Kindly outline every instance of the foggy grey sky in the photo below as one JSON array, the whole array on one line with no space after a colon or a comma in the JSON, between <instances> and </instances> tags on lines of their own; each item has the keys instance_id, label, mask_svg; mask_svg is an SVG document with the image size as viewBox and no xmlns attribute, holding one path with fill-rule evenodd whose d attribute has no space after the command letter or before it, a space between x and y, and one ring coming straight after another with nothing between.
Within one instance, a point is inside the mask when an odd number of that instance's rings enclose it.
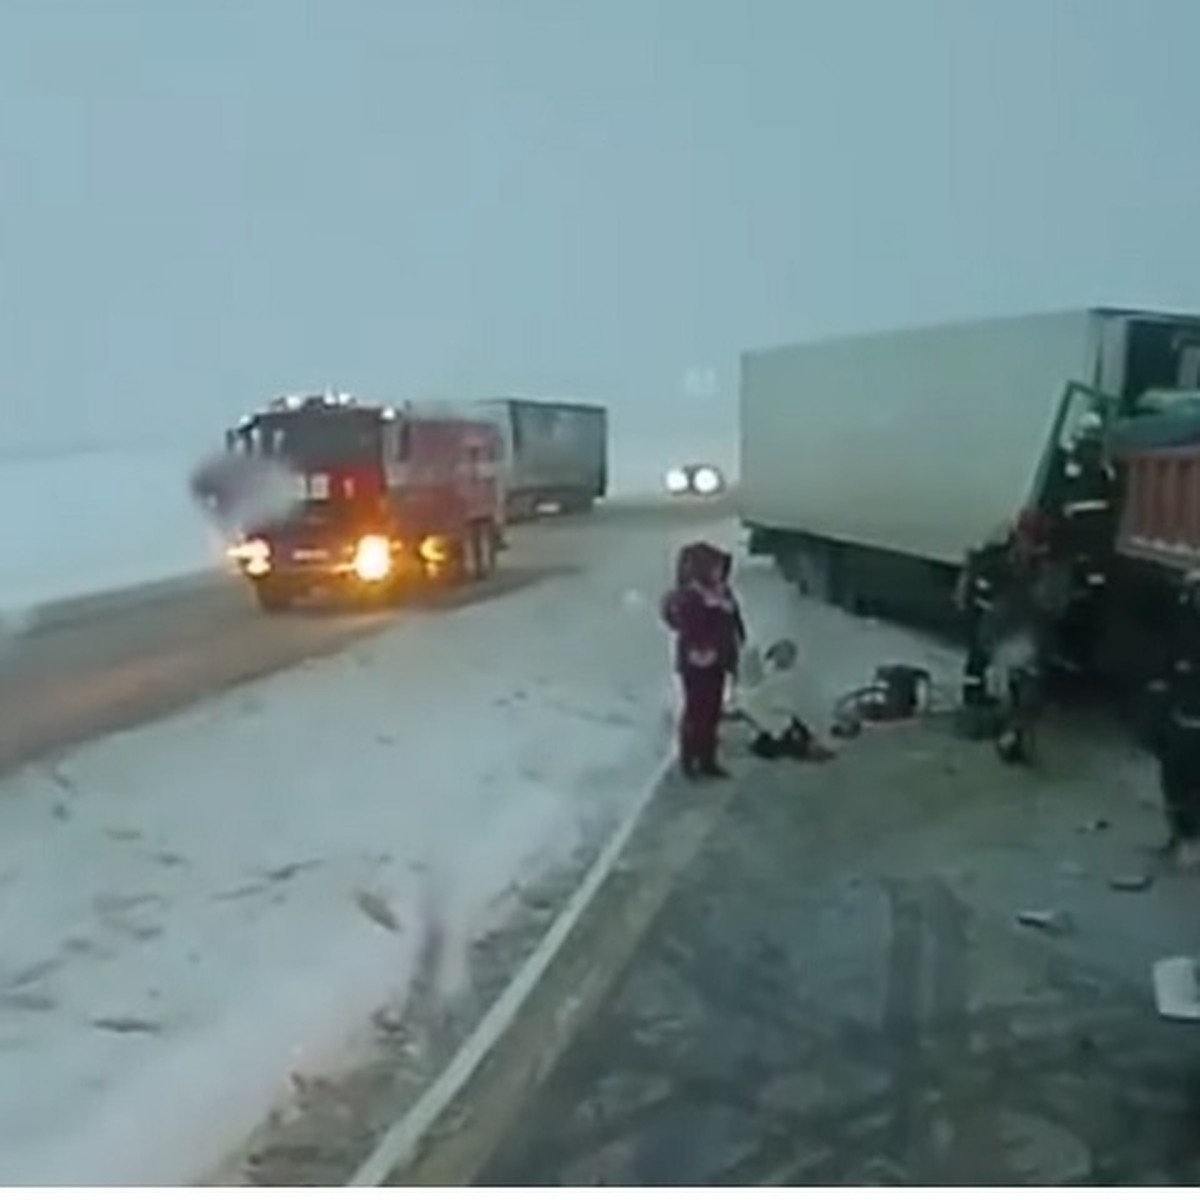
<instances>
[{"instance_id":1,"label":"foggy grey sky","mask_svg":"<svg viewBox=\"0 0 1200 1200\"><path fill-rule=\"evenodd\" d=\"M1200 306L1200 175L1195 164L1200 5L1190 0L223 0L0 0L0 447L35 440L215 435L236 413L281 390L328 383L382 396L523 390L605 398L627 424L661 428L698 406L702 420L730 410L740 348L824 332L970 314L1108 301ZM716 368L717 398L687 400L684 374Z\"/></svg>"}]
</instances>

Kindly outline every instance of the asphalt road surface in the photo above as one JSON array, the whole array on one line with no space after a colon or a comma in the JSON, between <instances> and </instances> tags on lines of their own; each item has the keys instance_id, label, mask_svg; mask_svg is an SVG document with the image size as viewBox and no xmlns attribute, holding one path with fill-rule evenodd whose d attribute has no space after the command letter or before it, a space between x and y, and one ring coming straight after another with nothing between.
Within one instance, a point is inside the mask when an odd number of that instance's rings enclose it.
<instances>
[{"instance_id":1,"label":"asphalt road surface","mask_svg":"<svg viewBox=\"0 0 1200 1200\"><path fill-rule=\"evenodd\" d=\"M734 785L666 786L622 865L516 1025L399 1182L506 1185L947 1184L1200 1183L1200 1027L1158 1018L1149 981L1154 958L1195 950L1200 878L1150 873L1144 887L1127 892L1112 881L1149 869L1143 844L1160 833L1130 754L1090 729L1062 729L1049 736L1044 768L1031 775L1000 766L988 748L957 742L942 728L870 732L828 767L739 762ZM1050 927L1027 927L1018 917L1024 909L1051 912Z\"/></svg>"},{"instance_id":2,"label":"asphalt road surface","mask_svg":"<svg viewBox=\"0 0 1200 1200\"><path fill-rule=\"evenodd\" d=\"M204 697L308 659L328 655L403 618L405 605L386 611L348 612L318 607L276 616L261 615L241 581L218 576L181 588L152 587L93 603L58 606L50 622L0 646L0 774L91 738L156 719ZM719 503L651 503L611 502L587 517L550 519L513 529L512 546L495 577L484 584L412 598L409 604L438 607L473 605L565 572L585 570L597 538L618 538L630 524L662 523L665 529L714 519Z\"/></svg>"}]
</instances>

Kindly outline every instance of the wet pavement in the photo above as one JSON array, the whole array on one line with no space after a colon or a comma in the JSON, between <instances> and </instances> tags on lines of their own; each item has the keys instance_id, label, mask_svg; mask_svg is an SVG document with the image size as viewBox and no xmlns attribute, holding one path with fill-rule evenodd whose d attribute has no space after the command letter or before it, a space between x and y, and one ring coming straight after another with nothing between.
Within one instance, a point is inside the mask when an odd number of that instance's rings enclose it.
<instances>
[{"instance_id":1,"label":"wet pavement","mask_svg":"<svg viewBox=\"0 0 1200 1200\"><path fill-rule=\"evenodd\" d=\"M1147 865L1143 845L1159 833L1145 766L1092 732L1051 737L1044 766L1032 774L1000 766L987 749L954 741L940 728L872 732L829 767L740 763L738 785L704 844L682 873L617 982L510 1128L476 1181L488 1184L929 1184L1200 1183L1200 1025L1167 1023L1155 1011L1149 971L1156 956L1191 951L1200 940L1200 878L1161 874L1142 892L1118 891L1112 878ZM1054 911L1051 929L1025 927L1016 918L1024 908ZM663 803L687 806L688 794L677 785Z\"/></svg>"}]
</instances>

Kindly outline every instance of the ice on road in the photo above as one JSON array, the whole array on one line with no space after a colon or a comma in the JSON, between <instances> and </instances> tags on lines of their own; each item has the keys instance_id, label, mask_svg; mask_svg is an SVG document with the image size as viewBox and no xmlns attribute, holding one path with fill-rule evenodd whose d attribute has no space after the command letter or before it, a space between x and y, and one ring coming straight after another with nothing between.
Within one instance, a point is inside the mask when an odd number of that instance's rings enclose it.
<instances>
[{"instance_id":1,"label":"ice on road","mask_svg":"<svg viewBox=\"0 0 1200 1200\"><path fill-rule=\"evenodd\" d=\"M644 524L605 534L564 528L546 536L596 539L597 559L585 572L450 613L407 613L386 633L341 655L229 694L160 724L109 738L0 784L0 883L3 959L0 974L0 1184L151 1184L195 1180L242 1141L280 1099L290 1075L337 1070L378 1006L402 999L423 945L435 934L444 948L443 983L463 984L467 946L503 917L514 885L556 866L618 818L652 776L667 741L671 687L656 600L683 530Z\"/></svg>"}]
</instances>

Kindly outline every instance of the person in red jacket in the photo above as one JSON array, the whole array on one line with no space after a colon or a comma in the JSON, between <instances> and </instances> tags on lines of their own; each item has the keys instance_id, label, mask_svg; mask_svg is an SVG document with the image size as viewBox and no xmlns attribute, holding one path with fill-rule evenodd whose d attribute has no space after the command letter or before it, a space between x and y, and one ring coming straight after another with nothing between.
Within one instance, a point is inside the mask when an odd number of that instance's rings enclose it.
<instances>
[{"instance_id":1,"label":"person in red jacket","mask_svg":"<svg viewBox=\"0 0 1200 1200\"><path fill-rule=\"evenodd\" d=\"M662 617L675 635L675 668L681 680L685 700L679 733L680 767L686 777L725 778L727 773L718 761L718 735L726 684L735 670L745 629L729 583L731 557L715 546L700 542L682 548L677 563L675 587L663 598Z\"/></svg>"}]
</instances>

